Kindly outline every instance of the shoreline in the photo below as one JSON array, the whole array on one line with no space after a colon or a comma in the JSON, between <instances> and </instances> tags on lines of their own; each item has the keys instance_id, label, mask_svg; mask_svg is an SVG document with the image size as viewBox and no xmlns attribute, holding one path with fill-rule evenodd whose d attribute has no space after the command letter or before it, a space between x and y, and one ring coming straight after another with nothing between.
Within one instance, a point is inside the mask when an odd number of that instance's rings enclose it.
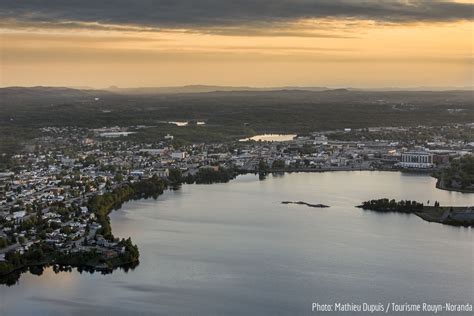
<instances>
[{"instance_id":1,"label":"shoreline","mask_svg":"<svg viewBox=\"0 0 474 316\"><path fill-rule=\"evenodd\" d=\"M55 261L46 261L35 263L31 263L16 267L12 270L4 274L0 274L0 280L3 278L7 278L13 275L18 272L20 277L22 273L29 271L31 273L30 269L36 267L46 268L53 267L57 265L60 267L81 269L86 270L107 272L111 272L116 269L125 267L140 263L138 258L133 260L125 261L111 266L101 267L97 265L87 264L79 264L58 263L54 260ZM1 286L2 282L0 282Z\"/></svg>"},{"instance_id":2,"label":"shoreline","mask_svg":"<svg viewBox=\"0 0 474 316\"><path fill-rule=\"evenodd\" d=\"M57 256L53 253L52 257L43 259L37 262L31 262L19 265L14 267L9 271L5 273L0 274L0 280L13 274L20 271L20 274L33 267L46 267L58 265L62 267L80 268L93 270L96 271L112 271L118 268L139 263L139 257L126 260L122 257L116 257L105 261L99 264L95 264L91 261L86 263L82 263L80 264L73 262L73 258L80 258L82 253L77 253L76 256L68 259L64 259L64 257Z\"/></svg>"},{"instance_id":3,"label":"shoreline","mask_svg":"<svg viewBox=\"0 0 474 316\"><path fill-rule=\"evenodd\" d=\"M427 175L437 179L435 186L438 189L451 192L456 192L466 194L474 193L474 191L470 190L460 189L447 187L439 184L440 180L434 174L435 169L395 169L389 168L385 169L363 168L330 168L326 169L306 168L299 168L297 169L270 169L263 172L262 171L248 170L243 170L237 174L239 175L254 174L264 173L262 174L281 173L313 173L336 172L346 172L357 171L380 172L399 172L401 173Z\"/></svg>"},{"instance_id":4,"label":"shoreline","mask_svg":"<svg viewBox=\"0 0 474 316\"><path fill-rule=\"evenodd\" d=\"M470 207L456 207L444 206L438 208L430 207L420 212L414 212L413 214L428 222L433 222L441 224L450 226L465 227L474 227L474 223L472 220L468 222L467 220L463 221L457 220L449 217L451 212L452 211L456 211L460 212L470 210Z\"/></svg>"},{"instance_id":5,"label":"shoreline","mask_svg":"<svg viewBox=\"0 0 474 316\"><path fill-rule=\"evenodd\" d=\"M465 193L469 194L470 193L474 193L474 190L464 189L458 188L446 187L444 183L441 178L437 178L437 177L433 175L433 177L437 179L436 185L436 189L437 188L441 190L453 192Z\"/></svg>"},{"instance_id":6,"label":"shoreline","mask_svg":"<svg viewBox=\"0 0 474 316\"><path fill-rule=\"evenodd\" d=\"M413 214L428 222L435 222L446 225L470 227L474 226L474 212L472 206L441 206L436 201L434 206L426 206L419 202L407 200L398 201L386 199L382 199L366 201L355 207L368 211L380 213L390 213Z\"/></svg>"},{"instance_id":7,"label":"shoreline","mask_svg":"<svg viewBox=\"0 0 474 316\"><path fill-rule=\"evenodd\" d=\"M117 239L116 243L124 247L123 253L116 253L116 256L110 257L106 256L95 248L87 251L61 253L57 248L44 250L45 245L41 242L35 248L46 251L44 257L39 260L40 264L37 262L28 262L28 257L26 256L31 249L19 256L19 260L23 260L27 263L16 262L18 263L4 261L2 269L8 271L0 273L0 281L8 281L8 276L12 276L15 272L19 272L17 281L22 273L28 271L30 267L42 265L52 265L59 264L79 268L89 268L98 271L103 271L112 270L130 264L139 263L139 251L137 246L132 244L130 237L128 240L122 239L121 241ZM92 213L96 215L98 223L102 226L99 232L104 235L109 240L116 240L112 233L109 215L114 209L120 209L124 203L133 199L142 199L152 197L156 197L162 194L167 185L164 180L156 178L151 178L134 183L125 183L111 191L101 195L96 195L90 198L86 203ZM82 261L85 254L93 255L85 261ZM111 248L107 248L104 250L111 250ZM109 198L114 198L111 202Z\"/></svg>"},{"instance_id":8,"label":"shoreline","mask_svg":"<svg viewBox=\"0 0 474 316\"><path fill-rule=\"evenodd\" d=\"M404 172L426 174L431 173L432 170L410 170L388 169L360 168L329 168L325 169L303 168L296 169L270 169L264 172L264 174L273 173L318 173L343 171L347 172L354 171L387 172ZM97 271L114 270L117 268L131 264L138 263L139 261L138 256L136 259L107 266L111 261L106 261L103 263L106 267L89 264L64 264L64 266L70 266L76 268L80 268L93 269ZM109 215L112 211L121 209L123 204L131 200L142 199L146 199L150 197L136 192L136 195L128 196L124 199L111 207L101 211L97 210L93 213L103 213L100 215L105 216L108 228L112 231ZM58 257L38 263L27 264L17 267L5 274L1 274L0 277L6 277L22 270L37 266L48 266L55 265ZM440 222L440 221L433 217L428 218L427 214L419 215L417 211L412 213L429 222L436 222L456 226L466 226L461 224L453 224ZM258 171L244 170L238 170L233 178L229 179L229 182L239 175L258 174ZM436 185L436 188L448 191L454 191L465 194L471 193L473 192L466 192L441 188L438 186L439 178ZM166 185L157 191L159 192L154 192L157 196L163 194L163 189L170 186ZM179 182L178 185L186 184L186 182ZM209 184L221 183L223 182L213 182ZM88 203L93 199L92 197ZM198 183L192 183L195 185Z\"/></svg>"},{"instance_id":9,"label":"shoreline","mask_svg":"<svg viewBox=\"0 0 474 316\"><path fill-rule=\"evenodd\" d=\"M383 168L345 168L335 167L333 168L326 168L322 169L316 168L312 168L276 169L269 169L264 171L252 170L242 170L241 174L272 173L313 173L336 172L343 171L347 172L352 171L391 172L409 173L416 174L432 175L432 173L437 169L405 169Z\"/></svg>"}]
</instances>

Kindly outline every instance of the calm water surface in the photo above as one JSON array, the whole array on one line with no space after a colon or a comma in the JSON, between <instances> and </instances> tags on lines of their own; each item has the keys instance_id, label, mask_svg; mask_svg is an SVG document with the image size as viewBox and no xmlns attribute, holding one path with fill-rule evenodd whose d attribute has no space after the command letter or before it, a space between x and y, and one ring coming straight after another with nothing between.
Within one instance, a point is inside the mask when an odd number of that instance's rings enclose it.
<instances>
[{"instance_id":1,"label":"calm water surface","mask_svg":"<svg viewBox=\"0 0 474 316\"><path fill-rule=\"evenodd\" d=\"M294 139L297 135L295 134L263 134L261 135L257 135L252 137L239 140L240 141L247 141L252 140L257 141L278 142L289 141Z\"/></svg>"},{"instance_id":2,"label":"calm water surface","mask_svg":"<svg viewBox=\"0 0 474 316\"><path fill-rule=\"evenodd\" d=\"M330 303L337 302L372 303L403 302L414 303L474 303L474 249L472 228L460 228L425 222L416 216L399 214L380 214L355 208L361 201L374 198L391 197L398 199L437 200L443 205L474 205L474 195L436 190L434 178L426 176L381 172L338 172L333 173L289 174L281 176L269 176L263 181L252 175L242 176L229 184L199 185L186 185L177 191L168 191L157 199L131 202L112 214L112 228L116 236L132 238L141 250L141 264L133 271L125 272L120 270L108 275L67 272L56 274L49 268L41 277L25 273L15 287L0 286L0 315L173 315L190 314L211 315L234 314L238 315L271 314L293 315L310 314L312 302ZM331 205L329 209L318 209L297 205L281 205L282 200L301 201Z\"/></svg>"}]
</instances>

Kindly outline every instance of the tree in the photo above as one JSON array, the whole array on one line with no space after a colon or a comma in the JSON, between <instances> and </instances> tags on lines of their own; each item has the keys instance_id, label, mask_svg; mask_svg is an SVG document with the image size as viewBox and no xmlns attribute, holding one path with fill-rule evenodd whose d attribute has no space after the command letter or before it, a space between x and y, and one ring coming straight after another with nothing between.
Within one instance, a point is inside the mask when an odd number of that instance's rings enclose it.
<instances>
[{"instance_id":1,"label":"tree","mask_svg":"<svg viewBox=\"0 0 474 316\"><path fill-rule=\"evenodd\" d=\"M123 183L123 174L119 173L117 173L114 178L115 182L121 183L122 181Z\"/></svg>"},{"instance_id":2,"label":"tree","mask_svg":"<svg viewBox=\"0 0 474 316\"><path fill-rule=\"evenodd\" d=\"M169 169L169 174L168 178L171 183L181 183L183 180L183 178L181 170L177 168L172 168L174 169Z\"/></svg>"},{"instance_id":3,"label":"tree","mask_svg":"<svg viewBox=\"0 0 474 316\"><path fill-rule=\"evenodd\" d=\"M0 238L0 249L3 248L5 248L7 246L7 242L6 239L2 238Z\"/></svg>"},{"instance_id":4,"label":"tree","mask_svg":"<svg viewBox=\"0 0 474 316\"><path fill-rule=\"evenodd\" d=\"M268 166L267 162L262 159L259 162L258 168L259 172L266 172L268 170Z\"/></svg>"},{"instance_id":5,"label":"tree","mask_svg":"<svg viewBox=\"0 0 474 316\"><path fill-rule=\"evenodd\" d=\"M277 160L273 161L272 165L272 169L276 169L277 170L286 168L285 167L285 162L282 160Z\"/></svg>"}]
</instances>

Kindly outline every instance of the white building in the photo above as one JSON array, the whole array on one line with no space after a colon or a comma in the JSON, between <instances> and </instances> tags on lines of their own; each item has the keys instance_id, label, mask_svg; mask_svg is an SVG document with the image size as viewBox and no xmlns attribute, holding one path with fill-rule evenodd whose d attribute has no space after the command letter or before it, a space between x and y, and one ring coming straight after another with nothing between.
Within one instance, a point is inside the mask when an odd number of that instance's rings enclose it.
<instances>
[{"instance_id":1,"label":"white building","mask_svg":"<svg viewBox=\"0 0 474 316\"><path fill-rule=\"evenodd\" d=\"M16 211L18 212L13 212L12 216L14 221L17 223L21 223L25 218L26 214L26 211Z\"/></svg>"},{"instance_id":2,"label":"white building","mask_svg":"<svg viewBox=\"0 0 474 316\"><path fill-rule=\"evenodd\" d=\"M153 155L162 155L165 151L165 149L157 148L159 149L140 149L140 152L145 153L147 153Z\"/></svg>"},{"instance_id":3,"label":"white building","mask_svg":"<svg viewBox=\"0 0 474 316\"><path fill-rule=\"evenodd\" d=\"M158 169L154 171L154 175L156 175L158 177L163 178L167 178L169 175L169 169L165 168L167 169Z\"/></svg>"},{"instance_id":4,"label":"white building","mask_svg":"<svg viewBox=\"0 0 474 316\"><path fill-rule=\"evenodd\" d=\"M104 132L99 134L100 137L111 138L116 138L124 136L128 136L128 135L136 133L137 132Z\"/></svg>"},{"instance_id":5,"label":"white building","mask_svg":"<svg viewBox=\"0 0 474 316\"><path fill-rule=\"evenodd\" d=\"M186 152L174 152L171 154L171 158L176 159L182 159L186 158Z\"/></svg>"},{"instance_id":6,"label":"white building","mask_svg":"<svg viewBox=\"0 0 474 316\"><path fill-rule=\"evenodd\" d=\"M328 143L328 138L326 136L322 135L320 136L316 136L315 135L313 144L316 145L327 145Z\"/></svg>"},{"instance_id":7,"label":"white building","mask_svg":"<svg viewBox=\"0 0 474 316\"><path fill-rule=\"evenodd\" d=\"M402 153L401 160L401 161L399 165L404 168L430 168L434 167L433 158L433 154L432 154L428 152L404 152L406 153Z\"/></svg>"}]
</instances>

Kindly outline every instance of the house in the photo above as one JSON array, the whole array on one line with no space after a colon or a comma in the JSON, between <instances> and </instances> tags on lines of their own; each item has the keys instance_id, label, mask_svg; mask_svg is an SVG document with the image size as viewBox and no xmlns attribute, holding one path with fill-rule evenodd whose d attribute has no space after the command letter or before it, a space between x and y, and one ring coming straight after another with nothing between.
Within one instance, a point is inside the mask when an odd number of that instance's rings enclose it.
<instances>
[{"instance_id":1,"label":"house","mask_svg":"<svg viewBox=\"0 0 474 316\"><path fill-rule=\"evenodd\" d=\"M144 173L143 171L137 170L133 170L135 171L131 171L130 174L132 176L138 177L143 175Z\"/></svg>"},{"instance_id":2,"label":"house","mask_svg":"<svg viewBox=\"0 0 474 316\"><path fill-rule=\"evenodd\" d=\"M118 256L117 252L114 250L109 249L103 252L102 253L103 257L106 259L110 259L114 258Z\"/></svg>"},{"instance_id":3,"label":"house","mask_svg":"<svg viewBox=\"0 0 474 316\"><path fill-rule=\"evenodd\" d=\"M198 169L210 169L217 172L218 170L219 172L219 166L214 166L208 165L206 166L202 166Z\"/></svg>"},{"instance_id":4,"label":"house","mask_svg":"<svg viewBox=\"0 0 474 316\"><path fill-rule=\"evenodd\" d=\"M96 243L98 246L107 247L109 246L109 242L101 235L97 235L96 237L97 237Z\"/></svg>"},{"instance_id":5,"label":"house","mask_svg":"<svg viewBox=\"0 0 474 316\"><path fill-rule=\"evenodd\" d=\"M17 223L19 223L23 221L26 215L26 211L17 211L12 214L13 216L13 220Z\"/></svg>"},{"instance_id":6,"label":"house","mask_svg":"<svg viewBox=\"0 0 474 316\"><path fill-rule=\"evenodd\" d=\"M140 149L140 152L143 153L147 153L151 155L162 155L165 151L165 149L160 148L156 149L152 148L148 148L144 149Z\"/></svg>"},{"instance_id":7,"label":"house","mask_svg":"<svg viewBox=\"0 0 474 316\"><path fill-rule=\"evenodd\" d=\"M169 169L165 168L167 169L158 169L154 171L154 175L155 175L161 178L167 178L169 175Z\"/></svg>"},{"instance_id":8,"label":"house","mask_svg":"<svg viewBox=\"0 0 474 316\"><path fill-rule=\"evenodd\" d=\"M81 213L83 214L87 214L89 211L87 207L83 206L84 207L80 207Z\"/></svg>"}]
</instances>

